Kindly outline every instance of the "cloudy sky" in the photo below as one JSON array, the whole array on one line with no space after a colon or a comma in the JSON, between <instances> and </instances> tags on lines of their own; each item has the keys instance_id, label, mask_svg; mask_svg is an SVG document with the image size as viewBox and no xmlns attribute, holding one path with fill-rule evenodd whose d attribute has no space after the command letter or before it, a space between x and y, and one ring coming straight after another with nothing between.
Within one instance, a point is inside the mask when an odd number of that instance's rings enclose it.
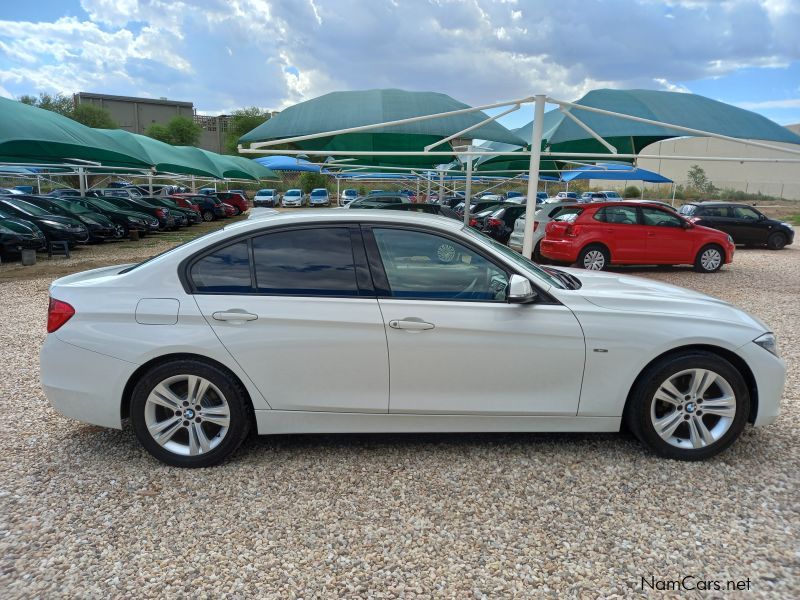
<instances>
[{"instance_id":1,"label":"cloudy sky","mask_svg":"<svg viewBox=\"0 0 800 600\"><path fill-rule=\"evenodd\" d=\"M3 0L0 12L0 95L16 97L25 93L86 91L192 101L199 111L214 114L252 105L274 110L330 91L384 87L441 91L473 106L542 92L571 101L594 87L644 88L691 91L758 111L783 124L800 123L800 0L126 0ZM532 117L519 112L503 121L510 126L521 125Z\"/></svg>"}]
</instances>

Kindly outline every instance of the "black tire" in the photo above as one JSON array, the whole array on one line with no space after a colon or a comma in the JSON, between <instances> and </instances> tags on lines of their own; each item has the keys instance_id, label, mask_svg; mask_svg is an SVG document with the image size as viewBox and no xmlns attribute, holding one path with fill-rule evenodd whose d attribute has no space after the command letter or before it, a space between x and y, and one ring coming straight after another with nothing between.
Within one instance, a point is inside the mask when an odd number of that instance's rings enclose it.
<instances>
[{"instance_id":1,"label":"black tire","mask_svg":"<svg viewBox=\"0 0 800 600\"><path fill-rule=\"evenodd\" d=\"M784 233L780 232L774 232L769 235L767 242L767 247L771 250L780 250L784 248L787 242L787 237Z\"/></svg>"},{"instance_id":2,"label":"black tire","mask_svg":"<svg viewBox=\"0 0 800 600\"><path fill-rule=\"evenodd\" d=\"M192 359L179 359L158 365L143 375L133 389L130 406L130 418L136 436L144 448L157 459L171 466L191 468L209 467L218 464L229 456L238 448L249 433L252 423L251 408L245 391L239 382L227 371L210 363ZM190 375L202 377L218 388L227 404L229 415L229 424L222 438L215 447L208 451L193 455L185 455L170 451L158 443L153 437L148 429L145 413L148 397L155 387L169 378ZM189 421L182 421L183 426L193 426L191 420L194 415L189 415ZM180 424L174 428L176 432L182 428ZM190 435L187 428L186 439ZM166 409L167 417L171 411Z\"/></svg>"},{"instance_id":3,"label":"black tire","mask_svg":"<svg viewBox=\"0 0 800 600\"><path fill-rule=\"evenodd\" d=\"M699 250L695 259L694 266L694 270L701 273L713 273L719 271L725 261L725 252L718 244L708 244Z\"/></svg>"},{"instance_id":4,"label":"black tire","mask_svg":"<svg viewBox=\"0 0 800 600\"><path fill-rule=\"evenodd\" d=\"M533 252L532 260L536 263L539 264L545 264L545 257L541 254L540 241L536 243Z\"/></svg>"},{"instance_id":5,"label":"black tire","mask_svg":"<svg viewBox=\"0 0 800 600\"><path fill-rule=\"evenodd\" d=\"M716 354L704 351L687 351L664 357L649 367L640 375L631 391L625 413L625 421L628 427L644 445L659 455L669 458L690 461L702 460L717 455L731 445L740 435L747 421L750 408L750 400L748 388L740 372L728 361ZM708 431L713 431L722 420L718 415L702 414L703 398L678 399L683 403L681 410L655 398L656 392L669 378L689 369L705 369L722 377L732 390L735 400L735 414L727 429L712 443L695 448L690 441L691 419L701 418ZM676 446L661 437L653 423L653 415L660 418L669 416L671 410L675 410L678 427L675 431L676 437L685 436L684 446ZM722 393L723 388L711 383L704 397ZM692 375L677 376L677 382ZM685 391L675 384L679 392ZM705 398L706 403L713 399Z\"/></svg>"},{"instance_id":6,"label":"black tire","mask_svg":"<svg viewBox=\"0 0 800 600\"><path fill-rule=\"evenodd\" d=\"M601 271L607 269L610 264L611 259L610 254L607 248L600 244L590 244L581 250L578 257L577 266L588 270L597 270Z\"/></svg>"},{"instance_id":7,"label":"black tire","mask_svg":"<svg viewBox=\"0 0 800 600\"><path fill-rule=\"evenodd\" d=\"M213 221L215 217L213 211L209 210L205 210L202 214L202 217L205 222L209 222Z\"/></svg>"},{"instance_id":8,"label":"black tire","mask_svg":"<svg viewBox=\"0 0 800 600\"><path fill-rule=\"evenodd\" d=\"M234 206L234 211L235 211L233 216L237 216L241 215L242 211L236 206Z\"/></svg>"}]
</instances>

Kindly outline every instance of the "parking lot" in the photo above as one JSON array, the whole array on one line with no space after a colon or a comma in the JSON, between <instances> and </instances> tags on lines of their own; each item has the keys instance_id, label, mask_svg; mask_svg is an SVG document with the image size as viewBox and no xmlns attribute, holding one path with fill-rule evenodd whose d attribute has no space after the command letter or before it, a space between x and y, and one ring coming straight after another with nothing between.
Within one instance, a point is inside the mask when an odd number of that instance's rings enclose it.
<instances>
[{"instance_id":1,"label":"parking lot","mask_svg":"<svg viewBox=\"0 0 800 600\"><path fill-rule=\"evenodd\" d=\"M203 470L169 469L146 454L129 431L105 430L66 419L52 411L39 387L38 352L43 340L49 282L62 272L140 259L175 243L164 236L160 241L98 246L76 253L74 260L42 261L31 272L8 264L0 269L1 358L0 363L0 433L5 441L0 463L0 587L4 597L218 596L251 597L383 597L638 596L643 579L748 580L756 596L788 597L800 594L797 551L797 448L800 393L800 307L800 247L777 251L738 249L734 263L713 276L694 273L690 268L628 269L624 271L684 286L728 300L760 317L776 331L789 374L780 417L771 427L746 430L740 441L719 457L705 462L685 463L655 458L627 434L308 435L250 439L224 466Z\"/></svg>"}]
</instances>

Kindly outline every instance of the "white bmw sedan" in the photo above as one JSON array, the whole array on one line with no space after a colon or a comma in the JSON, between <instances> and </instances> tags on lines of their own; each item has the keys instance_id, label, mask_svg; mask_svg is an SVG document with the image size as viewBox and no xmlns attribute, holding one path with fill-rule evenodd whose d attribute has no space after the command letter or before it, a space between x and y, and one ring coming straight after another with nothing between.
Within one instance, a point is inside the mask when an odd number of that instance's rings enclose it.
<instances>
[{"instance_id":1,"label":"white bmw sedan","mask_svg":"<svg viewBox=\"0 0 800 600\"><path fill-rule=\"evenodd\" d=\"M692 460L713 456L732 444L748 423L764 426L776 418L786 372L772 334L764 323L729 304L695 292L632 276L565 269L543 269L451 219L395 211L352 210L279 214L230 225L135 266L102 268L62 278L52 283L47 338L41 353L42 381L49 400L59 412L84 422L119 429L128 419L143 447L170 466L199 467L213 465L233 453L253 427L261 434L335 432L618 431L624 422L650 450L667 457Z\"/></svg>"}]
</instances>

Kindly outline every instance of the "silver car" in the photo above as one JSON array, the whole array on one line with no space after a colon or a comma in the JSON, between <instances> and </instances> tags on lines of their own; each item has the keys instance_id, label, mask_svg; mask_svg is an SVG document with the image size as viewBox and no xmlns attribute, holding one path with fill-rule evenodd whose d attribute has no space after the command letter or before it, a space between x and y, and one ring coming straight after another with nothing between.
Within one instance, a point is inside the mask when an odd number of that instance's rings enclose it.
<instances>
[{"instance_id":1,"label":"silver car","mask_svg":"<svg viewBox=\"0 0 800 600\"><path fill-rule=\"evenodd\" d=\"M539 243L545 234L546 224L550 221L565 207L570 206L574 206L576 202L558 202L550 204L546 204L541 208L536 211L535 216L536 228L533 233L533 245L534 249L533 258L535 262L541 262L542 257L539 251ZM509 247L521 253L523 248L523 243L525 228L525 216L524 214L515 221L514 228L508 242Z\"/></svg>"}]
</instances>

